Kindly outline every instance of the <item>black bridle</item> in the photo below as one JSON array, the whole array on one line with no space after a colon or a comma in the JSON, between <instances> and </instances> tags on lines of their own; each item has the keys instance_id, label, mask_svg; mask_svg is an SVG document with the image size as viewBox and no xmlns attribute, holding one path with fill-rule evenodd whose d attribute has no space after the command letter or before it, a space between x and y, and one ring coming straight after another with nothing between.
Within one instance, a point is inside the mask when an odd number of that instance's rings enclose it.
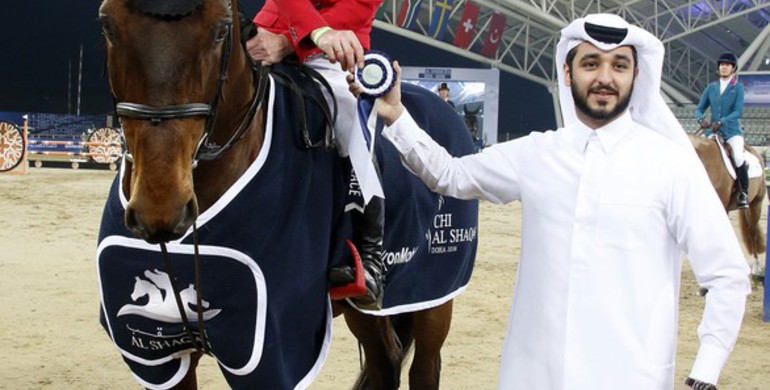
<instances>
[{"instance_id":1,"label":"black bridle","mask_svg":"<svg viewBox=\"0 0 770 390\"><path fill-rule=\"evenodd\" d=\"M258 107L264 99L268 84L266 68L257 66L252 60L252 70L255 90L248 110L241 122L224 145L216 145L208 142L214 130L219 101L224 100L223 88L228 78L228 67L233 46L232 2L228 2L230 21L225 25L226 33L223 43L219 77L216 92L209 103L190 103L157 107L133 102L119 102L113 94L117 117L151 121L154 125L166 120L171 120L203 116L207 118L203 133L194 151L192 169L196 168L200 160L209 161L217 159L245 136L256 115ZM197 323L200 334L200 343L194 335L176 282L176 278L165 243L160 244L165 263L171 283L175 300L186 332L197 352L210 353L204 325L200 258L198 248L197 227L194 222L193 227L194 263L194 286L197 298L196 306ZM133 157L121 132L125 160L133 163Z\"/></svg>"},{"instance_id":2,"label":"black bridle","mask_svg":"<svg viewBox=\"0 0 770 390\"><path fill-rule=\"evenodd\" d=\"M230 2L228 9L231 21L225 25L226 33L223 43L219 77L216 92L209 103L190 103L157 107L133 102L116 102L115 109L118 118L127 118L145 120L158 124L165 120L203 116L207 117L204 132L199 140L193 155L193 168L197 167L199 160L209 161L217 159L245 135L256 114L257 109L264 98L267 87L266 76L268 72L252 63L255 91L249 109L240 124L224 145L215 145L208 142L213 132L218 110L218 104L223 98L223 88L228 78L228 66L233 46L232 6ZM133 158L124 139L123 144L124 156L126 160L133 162Z\"/></svg>"}]
</instances>

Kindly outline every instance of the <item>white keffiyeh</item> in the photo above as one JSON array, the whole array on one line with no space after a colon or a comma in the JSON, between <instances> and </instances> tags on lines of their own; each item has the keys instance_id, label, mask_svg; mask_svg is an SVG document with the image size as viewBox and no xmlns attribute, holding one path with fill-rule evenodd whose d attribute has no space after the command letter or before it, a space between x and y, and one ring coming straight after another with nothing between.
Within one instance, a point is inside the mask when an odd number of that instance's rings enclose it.
<instances>
[{"instance_id":1,"label":"white keffiyeh","mask_svg":"<svg viewBox=\"0 0 770 390\"><path fill-rule=\"evenodd\" d=\"M559 66L558 76L560 101L565 126L570 126L578 121L570 88L565 83L565 76L560 66L565 63L567 52L586 40L602 50L609 51L621 46L634 46L637 52L639 73L636 79L629 106L630 113L634 121L659 133L692 151L694 150L683 128L665 102L660 92L662 68L665 50L661 41L650 33L638 27L629 24L619 16L610 14L592 14L574 21L562 30L556 53L556 59ZM622 36L622 30L626 30L625 37L618 43L604 42L595 38L603 39L600 35L587 32L587 26L602 29L609 29Z\"/></svg>"}]
</instances>

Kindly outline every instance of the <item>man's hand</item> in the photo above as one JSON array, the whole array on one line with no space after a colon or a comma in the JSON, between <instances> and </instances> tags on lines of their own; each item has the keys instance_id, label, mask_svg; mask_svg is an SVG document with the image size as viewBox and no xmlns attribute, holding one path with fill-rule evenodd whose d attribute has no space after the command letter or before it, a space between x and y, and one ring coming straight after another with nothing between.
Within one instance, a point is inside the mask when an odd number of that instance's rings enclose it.
<instances>
[{"instance_id":1,"label":"man's hand","mask_svg":"<svg viewBox=\"0 0 770 390\"><path fill-rule=\"evenodd\" d=\"M355 34L349 30L341 30L329 29L318 38L317 47L321 49L328 59L333 63L339 62L343 69L353 73L356 65L360 67L364 67L364 52L363 48Z\"/></svg>"},{"instance_id":2,"label":"man's hand","mask_svg":"<svg viewBox=\"0 0 770 390\"><path fill-rule=\"evenodd\" d=\"M709 123L706 119L702 119L699 121L700 129L704 129L708 128L710 124Z\"/></svg>"},{"instance_id":3,"label":"man's hand","mask_svg":"<svg viewBox=\"0 0 770 390\"><path fill-rule=\"evenodd\" d=\"M272 33L264 29L260 28L257 35L250 39L246 43L246 48L254 60L261 61L262 65L267 66L280 62L287 56L293 52L293 48L286 37L282 35Z\"/></svg>"},{"instance_id":4,"label":"man's hand","mask_svg":"<svg viewBox=\"0 0 770 390\"><path fill-rule=\"evenodd\" d=\"M717 121L711 124L712 132L716 133L719 129L721 126L721 122Z\"/></svg>"},{"instance_id":5,"label":"man's hand","mask_svg":"<svg viewBox=\"0 0 770 390\"><path fill-rule=\"evenodd\" d=\"M401 79L401 70L397 61L394 61L393 65L395 73L395 84L391 90L383 96L378 98L375 105L379 115L387 126L392 125L401 115L405 109L401 101L401 93L400 89ZM354 76L351 74L346 77L349 84L349 89L355 96L359 96L363 90L362 86L354 81Z\"/></svg>"}]
</instances>

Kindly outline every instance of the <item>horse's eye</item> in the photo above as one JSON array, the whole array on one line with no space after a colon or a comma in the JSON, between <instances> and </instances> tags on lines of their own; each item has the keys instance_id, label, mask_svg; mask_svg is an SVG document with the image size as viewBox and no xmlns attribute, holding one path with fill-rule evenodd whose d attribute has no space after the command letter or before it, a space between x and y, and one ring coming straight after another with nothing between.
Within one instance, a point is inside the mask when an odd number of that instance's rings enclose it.
<instances>
[{"instance_id":1,"label":"horse's eye","mask_svg":"<svg viewBox=\"0 0 770 390\"><path fill-rule=\"evenodd\" d=\"M218 25L217 28L214 41L215 44L219 44L221 43L225 40L229 33L231 28L231 24L229 23L223 22Z\"/></svg>"},{"instance_id":2,"label":"horse's eye","mask_svg":"<svg viewBox=\"0 0 770 390\"><path fill-rule=\"evenodd\" d=\"M111 41L115 39L115 31L114 24L111 18L104 16L100 16L99 21L101 25L102 33L105 37L107 39Z\"/></svg>"}]
</instances>

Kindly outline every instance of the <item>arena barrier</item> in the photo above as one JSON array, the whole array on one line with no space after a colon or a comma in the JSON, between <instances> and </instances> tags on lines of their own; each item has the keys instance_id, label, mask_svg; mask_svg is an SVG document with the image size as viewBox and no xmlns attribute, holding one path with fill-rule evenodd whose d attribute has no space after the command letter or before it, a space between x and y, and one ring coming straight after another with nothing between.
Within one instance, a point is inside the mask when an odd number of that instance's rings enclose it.
<instances>
[{"instance_id":1,"label":"arena barrier","mask_svg":"<svg viewBox=\"0 0 770 390\"><path fill-rule=\"evenodd\" d=\"M13 123L8 121L0 120L0 173L19 174L23 175L27 173L26 151L27 139L27 124L26 117L22 129Z\"/></svg>"},{"instance_id":2,"label":"arena barrier","mask_svg":"<svg viewBox=\"0 0 770 390\"><path fill-rule=\"evenodd\" d=\"M74 138L75 139L55 140L41 140L29 139L27 145L27 154L29 160L33 160L36 167L42 166L43 162L43 158L34 158L37 157L50 156L53 161L63 161L69 161L73 169L77 169L80 163L87 162L91 162L101 164L109 164L110 170L115 170L117 166L116 163L122 155L122 148L120 142L110 141L84 141Z\"/></svg>"}]
</instances>

